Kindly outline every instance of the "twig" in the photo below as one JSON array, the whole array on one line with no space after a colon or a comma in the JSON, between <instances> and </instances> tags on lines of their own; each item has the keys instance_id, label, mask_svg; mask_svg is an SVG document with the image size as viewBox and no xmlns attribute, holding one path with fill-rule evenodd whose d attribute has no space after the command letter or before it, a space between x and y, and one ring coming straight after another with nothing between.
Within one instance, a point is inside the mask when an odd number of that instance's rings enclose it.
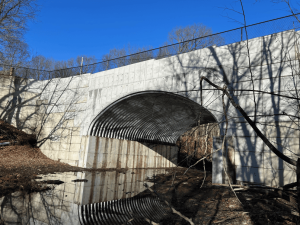
<instances>
[{"instance_id":1,"label":"twig","mask_svg":"<svg viewBox=\"0 0 300 225\"><path fill-rule=\"evenodd\" d=\"M256 98L255 96L254 89L253 72L252 74L251 64L250 53L249 46L248 35L246 23L246 18L243 5L242 0L240 0L241 8L242 8L242 12L244 19L244 26L246 37L246 43L247 53L247 57L249 65L249 69L251 77L252 89L253 93L254 107L255 111L254 112L254 123L256 123L257 106Z\"/></svg>"},{"instance_id":2,"label":"twig","mask_svg":"<svg viewBox=\"0 0 300 225\"><path fill-rule=\"evenodd\" d=\"M229 217L222 220L212 222L215 224L221 223L227 220L230 220L238 217L235 215L230 217Z\"/></svg>"},{"instance_id":3,"label":"twig","mask_svg":"<svg viewBox=\"0 0 300 225\"><path fill-rule=\"evenodd\" d=\"M223 148L220 148L216 150L209 154L208 154L204 157L199 160L188 168L183 175L185 175L185 174L189 169L197 164L201 161L205 159L210 155L211 155L216 152L221 150Z\"/></svg>"},{"instance_id":4,"label":"twig","mask_svg":"<svg viewBox=\"0 0 300 225\"><path fill-rule=\"evenodd\" d=\"M166 200L162 200L171 208L172 212L178 215L182 218L184 219L192 225L194 225L193 221L185 216L183 215L173 207L172 207L170 203L169 204ZM144 186L153 193L157 195L158 197L158 198L162 199L159 195L148 186L147 183L144 183Z\"/></svg>"},{"instance_id":5,"label":"twig","mask_svg":"<svg viewBox=\"0 0 300 225\"><path fill-rule=\"evenodd\" d=\"M156 223L145 217L142 218L147 222L152 225L159 225L159 223ZM135 219L136 218L132 218L130 219L127 221L126 221L125 225L129 223Z\"/></svg>"},{"instance_id":6,"label":"twig","mask_svg":"<svg viewBox=\"0 0 300 225\"><path fill-rule=\"evenodd\" d=\"M204 183L206 178L206 174L205 161L203 161L204 175L204 177L201 185L200 188L201 189ZM205 131L206 131L206 139L205 144L206 142L205 155L207 153L208 143L208 134L207 129L208 131L208 124Z\"/></svg>"},{"instance_id":7,"label":"twig","mask_svg":"<svg viewBox=\"0 0 300 225\"><path fill-rule=\"evenodd\" d=\"M198 128L196 128L189 134L188 135L189 137L195 133ZM209 133L218 125L215 124L213 125L212 126L210 130ZM181 162L182 162L186 160L188 160L189 156L190 157L192 156L190 155L186 156ZM189 140L187 137L186 141L184 141L182 145L185 144L186 144L186 147ZM199 138L204 136L205 135L200 135L198 136ZM180 141L182 141L182 137L180 137ZM197 150L194 150L194 154L196 151ZM208 154L207 156L209 156Z\"/></svg>"},{"instance_id":8,"label":"twig","mask_svg":"<svg viewBox=\"0 0 300 225\"><path fill-rule=\"evenodd\" d=\"M125 222L125 225L126 225L130 222L134 220L134 218L133 218L129 219L129 220Z\"/></svg>"},{"instance_id":9,"label":"twig","mask_svg":"<svg viewBox=\"0 0 300 225\"><path fill-rule=\"evenodd\" d=\"M226 186L226 187L230 185L228 184L224 184L214 183L211 185L220 186ZM245 187L242 185L235 185L233 184L230 186L235 187Z\"/></svg>"},{"instance_id":10,"label":"twig","mask_svg":"<svg viewBox=\"0 0 300 225\"><path fill-rule=\"evenodd\" d=\"M286 188L289 188L294 187L296 182L294 183L292 183L279 188L267 186L255 185L243 186L245 185L233 185L233 184L230 186L240 188L241 190L256 189L271 189L281 191L290 192L297 191L295 190L286 190ZM211 185L220 186L226 186L226 187L230 185L228 184L224 184L214 183ZM235 189L235 191L237 190L239 189ZM288 187L289 186L291 187Z\"/></svg>"},{"instance_id":11,"label":"twig","mask_svg":"<svg viewBox=\"0 0 300 225\"><path fill-rule=\"evenodd\" d=\"M289 0L284 0L284 1L288 6L293 15L297 20L300 24L300 21L298 17L296 16L298 15L295 15L294 11L290 4Z\"/></svg>"}]
</instances>

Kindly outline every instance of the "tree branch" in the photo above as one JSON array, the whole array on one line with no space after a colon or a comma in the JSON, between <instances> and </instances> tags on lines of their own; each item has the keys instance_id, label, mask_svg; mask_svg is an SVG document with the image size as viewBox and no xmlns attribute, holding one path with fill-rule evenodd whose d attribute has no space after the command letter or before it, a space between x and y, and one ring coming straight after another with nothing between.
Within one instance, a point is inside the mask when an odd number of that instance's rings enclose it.
<instances>
[{"instance_id":1,"label":"tree branch","mask_svg":"<svg viewBox=\"0 0 300 225\"><path fill-rule=\"evenodd\" d=\"M296 166L297 164L298 163L294 160L288 157L279 151L263 134L255 124L249 117L245 111L237 104L228 92L228 91L211 82L210 80L203 76L201 76L200 83L203 80L207 81L210 85L221 91L223 91L228 98L231 103L242 115L253 129L256 133L270 149L273 152L280 158L290 164Z\"/></svg>"}]
</instances>

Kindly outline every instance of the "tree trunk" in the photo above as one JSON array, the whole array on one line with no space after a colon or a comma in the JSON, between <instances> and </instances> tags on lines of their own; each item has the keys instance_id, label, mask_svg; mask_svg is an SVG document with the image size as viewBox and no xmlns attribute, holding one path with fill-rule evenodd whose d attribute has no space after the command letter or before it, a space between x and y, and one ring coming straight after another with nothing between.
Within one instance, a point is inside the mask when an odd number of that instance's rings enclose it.
<instances>
[{"instance_id":1,"label":"tree trunk","mask_svg":"<svg viewBox=\"0 0 300 225\"><path fill-rule=\"evenodd\" d=\"M297 171L296 169L297 177L297 197L298 211L300 214L300 158L298 158L297 163Z\"/></svg>"}]
</instances>

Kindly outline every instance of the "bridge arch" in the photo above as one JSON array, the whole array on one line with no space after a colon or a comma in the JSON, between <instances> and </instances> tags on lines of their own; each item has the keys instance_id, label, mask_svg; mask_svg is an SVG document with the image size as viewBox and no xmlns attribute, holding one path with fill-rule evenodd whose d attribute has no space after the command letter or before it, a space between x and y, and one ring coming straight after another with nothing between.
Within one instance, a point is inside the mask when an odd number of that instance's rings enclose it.
<instances>
[{"instance_id":1,"label":"bridge arch","mask_svg":"<svg viewBox=\"0 0 300 225\"><path fill-rule=\"evenodd\" d=\"M93 120L90 125L89 131L89 135L102 137L122 139L148 143L152 143L168 145L175 145L178 137L195 126L204 124L217 122L215 116L209 111L198 103L187 97L169 92L163 91L143 91L127 95L115 101L102 110Z\"/></svg>"}]
</instances>

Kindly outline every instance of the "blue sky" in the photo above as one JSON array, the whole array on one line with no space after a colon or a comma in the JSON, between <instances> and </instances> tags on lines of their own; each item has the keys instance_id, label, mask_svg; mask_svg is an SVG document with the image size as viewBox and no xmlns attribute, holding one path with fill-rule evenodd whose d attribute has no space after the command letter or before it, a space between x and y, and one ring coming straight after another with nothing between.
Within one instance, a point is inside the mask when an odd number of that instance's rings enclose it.
<instances>
[{"instance_id":1,"label":"blue sky","mask_svg":"<svg viewBox=\"0 0 300 225\"><path fill-rule=\"evenodd\" d=\"M121 48L129 44L137 47L148 46L159 47L167 40L168 32L177 26L185 26L197 23L202 23L212 29L214 33L236 28L242 26L238 21L243 22L242 15L231 10L224 10L225 7L232 8L238 11L242 10L238 1L222 0L142 0L88 0L84 1L74 0L37 0L40 5L40 9L35 22L30 22L28 27L29 29L25 36L25 39L29 46L31 54L36 55L41 55L58 60L64 60L81 55L95 56L101 62L102 55L108 53L111 48ZM243 2L247 20L247 24L251 24L279 17L285 16L291 14L283 3L277 4L272 3L271 0L245 0ZM227 17L234 18L235 22Z\"/></svg>"}]
</instances>

